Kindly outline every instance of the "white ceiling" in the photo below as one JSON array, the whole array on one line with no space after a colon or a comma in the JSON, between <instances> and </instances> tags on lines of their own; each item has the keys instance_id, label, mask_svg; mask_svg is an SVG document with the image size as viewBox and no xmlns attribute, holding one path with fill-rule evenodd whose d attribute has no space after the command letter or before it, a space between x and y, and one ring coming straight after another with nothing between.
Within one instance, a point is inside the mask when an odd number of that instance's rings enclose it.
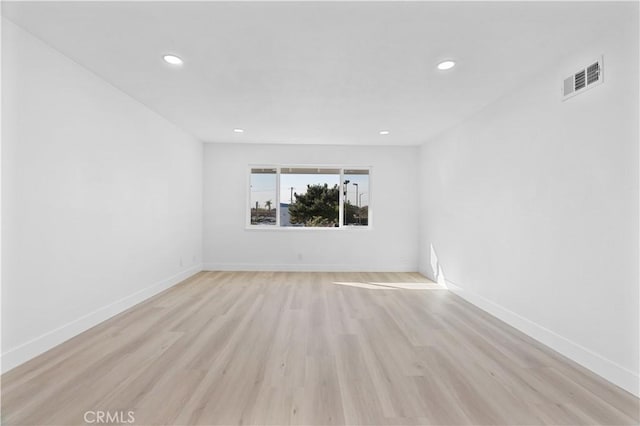
<instances>
[{"instance_id":1,"label":"white ceiling","mask_svg":"<svg viewBox=\"0 0 640 426\"><path fill-rule=\"evenodd\" d=\"M607 2L530 2L526 3L448 2L81 2L3 3L3 15L203 141L226 142L416 145L452 126L519 85L526 83L524 78L608 30L635 10L632 3L618 4ZM164 53L174 53L186 61L180 69L162 62ZM446 72L436 70L436 64L444 58L455 58L458 67ZM381 129L391 130L387 136L378 135ZM233 133L234 128L246 129L243 134Z\"/></svg>"}]
</instances>

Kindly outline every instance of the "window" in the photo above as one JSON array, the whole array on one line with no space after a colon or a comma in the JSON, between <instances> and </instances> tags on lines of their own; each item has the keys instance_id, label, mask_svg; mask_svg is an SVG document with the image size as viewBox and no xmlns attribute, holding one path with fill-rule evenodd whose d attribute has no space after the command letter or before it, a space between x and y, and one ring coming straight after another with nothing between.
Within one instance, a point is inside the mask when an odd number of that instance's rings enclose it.
<instances>
[{"instance_id":1,"label":"window","mask_svg":"<svg viewBox=\"0 0 640 426\"><path fill-rule=\"evenodd\" d=\"M311 166L263 166L250 168L249 208L248 223L250 227L267 229L288 228L313 228L317 229L366 228L370 227L370 168L366 167L343 168L332 166L325 167Z\"/></svg>"},{"instance_id":2,"label":"window","mask_svg":"<svg viewBox=\"0 0 640 426\"><path fill-rule=\"evenodd\" d=\"M345 190L344 203L344 224L350 226L368 226L369 206L368 208L369 186L369 171L361 169L344 169L344 186Z\"/></svg>"},{"instance_id":3,"label":"window","mask_svg":"<svg viewBox=\"0 0 640 426\"><path fill-rule=\"evenodd\" d=\"M275 206L277 190L277 170L274 168L253 168L251 171L250 194L250 225L277 225L277 210Z\"/></svg>"},{"instance_id":4,"label":"window","mask_svg":"<svg viewBox=\"0 0 640 426\"><path fill-rule=\"evenodd\" d=\"M289 198L280 202L280 226L317 227L339 227L340 199L339 191L340 175L340 169L308 168L280 168L280 192Z\"/></svg>"}]
</instances>

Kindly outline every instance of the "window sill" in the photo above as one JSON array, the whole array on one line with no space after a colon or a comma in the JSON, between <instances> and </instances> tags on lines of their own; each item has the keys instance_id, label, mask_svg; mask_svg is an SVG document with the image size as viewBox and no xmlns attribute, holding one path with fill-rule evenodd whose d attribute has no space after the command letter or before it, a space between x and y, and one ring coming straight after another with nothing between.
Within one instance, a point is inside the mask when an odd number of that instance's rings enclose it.
<instances>
[{"instance_id":1,"label":"window sill","mask_svg":"<svg viewBox=\"0 0 640 426\"><path fill-rule=\"evenodd\" d=\"M372 230L372 226L364 226L326 227L284 227L272 225L245 225L245 231L274 232L364 232Z\"/></svg>"}]
</instances>

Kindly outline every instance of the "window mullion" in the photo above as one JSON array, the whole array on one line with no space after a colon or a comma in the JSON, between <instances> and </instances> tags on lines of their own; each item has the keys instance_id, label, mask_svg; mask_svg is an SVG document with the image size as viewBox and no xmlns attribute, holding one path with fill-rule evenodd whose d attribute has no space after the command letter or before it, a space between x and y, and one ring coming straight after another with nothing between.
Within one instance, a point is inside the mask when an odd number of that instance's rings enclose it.
<instances>
[{"instance_id":1,"label":"window mullion","mask_svg":"<svg viewBox=\"0 0 640 426\"><path fill-rule=\"evenodd\" d=\"M343 228L344 220L344 199L345 201L344 193L345 189L344 180L344 169L340 168L339 192L339 229Z\"/></svg>"},{"instance_id":2,"label":"window mullion","mask_svg":"<svg viewBox=\"0 0 640 426\"><path fill-rule=\"evenodd\" d=\"M280 196L280 167L277 167L276 170L276 227L280 227L280 218L281 214L280 209L281 209Z\"/></svg>"}]
</instances>

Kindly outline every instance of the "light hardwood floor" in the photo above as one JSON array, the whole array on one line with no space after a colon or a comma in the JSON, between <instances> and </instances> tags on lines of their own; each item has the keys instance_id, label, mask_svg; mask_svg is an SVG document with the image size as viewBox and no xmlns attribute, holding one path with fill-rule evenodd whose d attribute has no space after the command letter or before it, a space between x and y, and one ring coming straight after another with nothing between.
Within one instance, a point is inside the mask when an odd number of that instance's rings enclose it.
<instances>
[{"instance_id":1,"label":"light hardwood floor","mask_svg":"<svg viewBox=\"0 0 640 426\"><path fill-rule=\"evenodd\" d=\"M136 425L175 424L363 425L562 424L638 424L639 400L564 358L415 273L204 272L103 323L2 376L2 424L39 425L83 424L85 411L134 412Z\"/></svg>"}]
</instances>

